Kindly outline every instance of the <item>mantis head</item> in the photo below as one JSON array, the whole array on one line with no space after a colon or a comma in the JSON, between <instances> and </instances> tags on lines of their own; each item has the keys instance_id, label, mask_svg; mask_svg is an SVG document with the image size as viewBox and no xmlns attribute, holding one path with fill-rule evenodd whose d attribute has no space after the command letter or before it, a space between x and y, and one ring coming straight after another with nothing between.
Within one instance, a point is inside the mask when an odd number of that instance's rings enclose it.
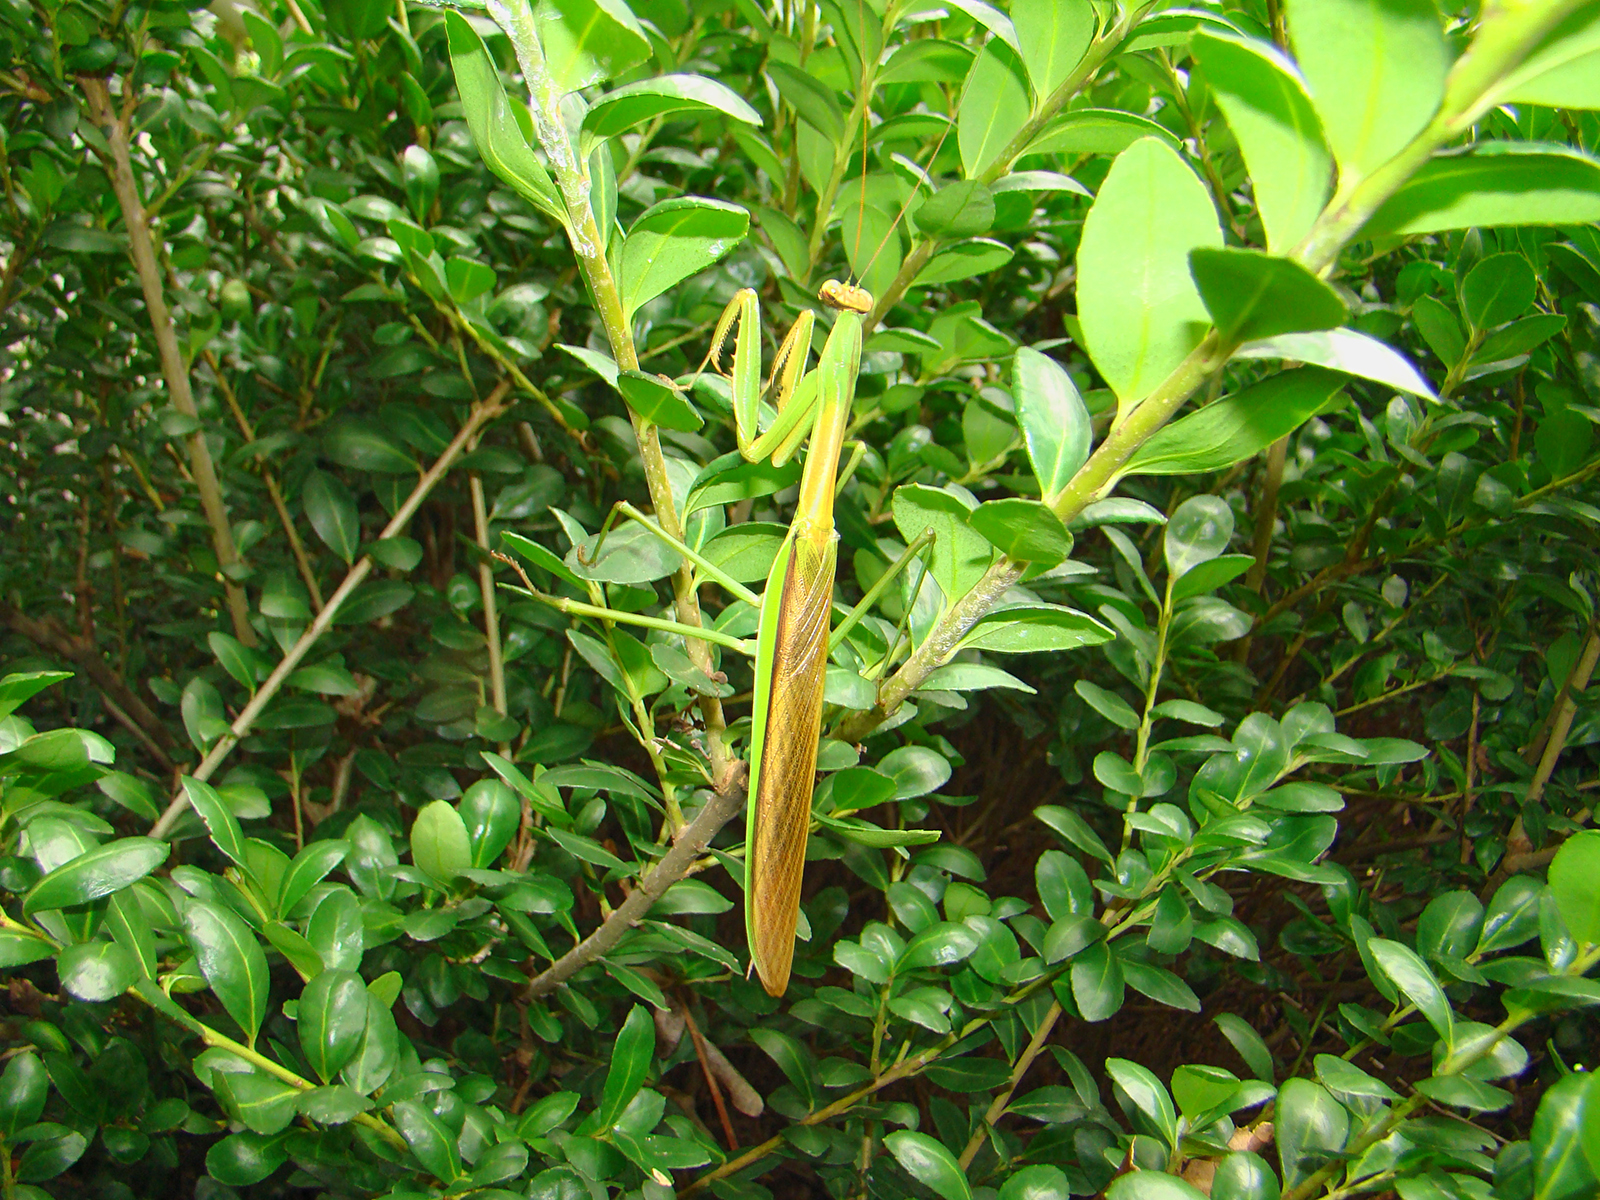
<instances>
[{"instance_id":1,"label":"mantis head","mask_svg":"<svg viewBox=\"0 0 1600 1200\"><path fill-rule=\"evenodd\" d=\"M819 299L826 305L831 308L865 314L871 311L873 304L873 296L861 287L833 280L825 281L819 290Z\"/></svg>"}]
</instances>

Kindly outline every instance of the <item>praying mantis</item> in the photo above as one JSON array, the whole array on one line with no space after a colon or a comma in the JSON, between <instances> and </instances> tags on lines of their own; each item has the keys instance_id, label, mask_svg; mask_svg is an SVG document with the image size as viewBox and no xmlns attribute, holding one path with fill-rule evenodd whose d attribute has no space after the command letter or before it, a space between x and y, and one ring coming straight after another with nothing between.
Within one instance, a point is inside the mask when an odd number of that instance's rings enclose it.
<instances>
[{"instance_id":1,"label":"praying mantis","mask_svg":"<svg viewBox=\"0 0 1600 1200\"><path fill-rule=\"evenodd\" d=\"M614 510L635 519L758 610L749 766L745 868L745 921L752 968L769 995L783 996L791 974L823 711L825 675L830 651L893 579L932 544L931 533L916 539L875 584L837 631L831 628L837 545L833 508L861 362L864 316L872 308L872 297L861 287L829 280L819 290L819 300L838 313L811 378L806 371L817 314L804 309L778 349L769 381L776 417L764 432L760 428L763 389L758 296L742 288L721 314L706 361L720 370L722 351L731 334L735 340L730 382L739 453L748 461L787 464L810 434L793 519L772 564L763 596L755 596L637 510L623 503ZM706 631L544 595L529 586L534 595L565 612L705 637Z\"/></svg>"}]
</instances>

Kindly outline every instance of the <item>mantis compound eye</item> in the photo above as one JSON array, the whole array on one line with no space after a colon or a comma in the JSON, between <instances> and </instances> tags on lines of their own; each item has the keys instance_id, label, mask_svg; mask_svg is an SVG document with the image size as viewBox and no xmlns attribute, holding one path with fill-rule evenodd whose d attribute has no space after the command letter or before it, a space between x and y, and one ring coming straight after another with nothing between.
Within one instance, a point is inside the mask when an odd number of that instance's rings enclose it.
<instances>
[{"instance_id":1,"label":"mantis compound eye","mask_svg":"<svg viewBox=\"0 0 1600 1200\"><path fill-rule=\"evenodd\" d=\"M819 297L823 303L832 308L865 314L871 311L873 304L873 296L863 288L833 280L825 281L819 290Z\"/></svg>"}]
</instances>

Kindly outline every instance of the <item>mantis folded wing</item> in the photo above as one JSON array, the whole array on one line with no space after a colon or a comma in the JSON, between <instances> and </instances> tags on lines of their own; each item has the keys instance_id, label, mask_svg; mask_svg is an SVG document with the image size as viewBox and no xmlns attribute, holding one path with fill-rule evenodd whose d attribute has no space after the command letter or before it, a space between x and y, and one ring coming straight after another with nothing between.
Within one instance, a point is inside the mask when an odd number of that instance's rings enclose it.
<instances>
[{"instance_id":1,"label":"mantis folded wing","mask_svg":"<svg viewBox=\"0 0 1600 1200\"><path fill-rule=\"evenodd\" d=\"M861 290L829 280L820 291L821 300L840 311L816 369L815 418L802 475L796 515L771 568L762 605L756 660L746 851L746 926L753 967L769 995L782 996L790 978L819 741L838 537L832 520L835 483L860 365L863 314L871 309L871 297ZM776 365L778 422L759 438L747 436L757 414L760 366L753 328L754 292L744 292L732 303L719 328L713 358L734 318L741 321L734 366L734 401L741 451L754 462L775 442L774 460L781 462L794 452L805 413L791 404L809 345L812 315L806 312L780 348Z\"/></svg>"}]
</instances>

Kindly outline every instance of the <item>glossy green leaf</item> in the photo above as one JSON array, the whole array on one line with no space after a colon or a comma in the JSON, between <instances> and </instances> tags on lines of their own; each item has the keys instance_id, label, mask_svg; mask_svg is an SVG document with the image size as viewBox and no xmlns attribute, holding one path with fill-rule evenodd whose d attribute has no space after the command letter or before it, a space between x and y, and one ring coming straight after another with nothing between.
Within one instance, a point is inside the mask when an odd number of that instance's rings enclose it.
<instances>
[{"instance_id":1,"label":"glossy green leaf","mask_svg":"<svg viewBox=\"0 0 1600 1200\"><path fill-rule=\"evenodd\" d=\"M1104 942L1099 942L1074 957L1070 975L1073 997L1081 1014L1086 1021L1095 1022L1107 1019L1118 1011L1123 1004L1125 983L1120 963Z\"/></svg>"},{"instance_id":2,"label":"glossy green leaf","mask_svg":"<svg viewBox=\"0 0 1600 1200\"><path fill-rule=\"evenodd\" d=\"M1191 273L1220 336L1230 343L1336 328L1344 322L1348 314L1344 302L1332 287L1297 262L1249 250L1196 248L1190 255Z\"/></svg>"},{"instance_id":3,"label":"glossy green leaf","mask_svg":"<svg viewBox=\"0 0 1600 1200\"><path fill-rule=\"evenodd\" d=\"M884 1143L899 1164L914 1179L944 1200L971 1200L972 1192L965 1173L949 1150L935 1139L923 1134L901 1130L884 1136Z\"/></svg>"},{"instance_id":4,"label":"glossy green leaf","mask_svg":"<svg viewBox=\"0 0 1600 1200\"><path fill-rule=\"evenodd\" d=\"M286 917L311 890L318 883L343 861L350 848L347 842L335 838L309 842L295 857L283 877L278 896L278 914Z\"/></svg>"},{"instance_id":5,"label":"glossy green leaf","mask_svg":"<svg viewBox=\"0 0 1600 1200\"><path fill-rule=\"evenodd\" d=\"M1155 137L1177 150L1178 140L1165 127L1141 115L1117 110L1088 108L1069 111L1053 118L1028 145L1024 154L1120 154L1142 138Z\"/></svg>"},{"instance_id":6,"label":"glossy green leaf","mask_svg":"<svg viewBox=\"0 0 1600 1200\"><path fill-rule=\"evenodd\" d=\"M1129 475L1171 475L1223 470L1260 452L1322 410L1343 384L1340 375L1318 368L1309 367L1281 373L1165 426L1136 451L1124 471Z\"/></svg>"},{"instance_id":7,"label":"glossy green leaf","mask_svg":"<svg viewBox=\"0 0 1600 1200\"><path fill-rule=\"evenodd\" d=\"M1112 629L1084 613L1060 606L1027 605L996 610L979 619L958 645L957 649L979 649L994 653L1027 653L1065 650L1103 644L1116 636Z\"/></svg>"},{"instance_id":8,"label":"glossy green leaf","mask_svg":"<svg viewBox=\"0 0 1600 1200\"><path fill-rule=\"evenodd\" d=\"M242 867L247 867L245 840L235 815L220 795L211 785L184 775L181 782L189 802L206 826L215 845L236 864Z\"/></svg>"},{"instance_id":9,"label":"glossy green leaf","mask_svg":"<svg viewBox=\"0 0 1600 1200\"><path fill-rule=\"evenodd\" d=\"M1198 344L1211 320L1189 273L1189 255L1197 248L1221 247L1222 237L1212 200L1195 173L1166 142L1150 137L1136 142L1117 157L1085 221L1078 253L1078 308L1086 350L1124 407L1150 394Z\"/></svg>"},{"instance_id":10,"label":"glossy green leaf","mask_svg":"<svg viewBox=\"0 0 1600 1200\"><path fill-rule=\"evenodd\" d=\"M309 1065L323 1083L329 1083L359 1050L367 1019L367 990L362 978L352 971L325 970L310 981L302 992L297 1013L297 1025L301 1048Z\"/></svg>"},{"instance_id":11,"label":"glossy green leaf","mask_svg":"<svg viewBox=\"0 0 1600 1200\"><path fill-rule=\"evenodd\" d=\"M630 229L620 255L620 289L625 313L631 317L641 305L720 260L747 236L749 213L734 204L698 197L682 197L660 202L639 215Z\"/></svg>"},{"instance_id":12,"label":"glossy green leaf","mask_svg":"<svg viewBox=\"0 0 1600 1200\"><path fill-rule=\"evenodd\" d=\"M1600 107L1600 12L1591 11L1586 5L1559 22L1501 83L1497 98L1506 102L1592 110Z\"/></svg>"},{"instance_id":13,"label":"glossy green leaf","mask_svg":"<svg viewBox=\"0 0 1600 1200\"><path fill-rule=\"evenodd\" d=\"M1042 99L1050 96L1071 74L1088 48L1096 29L1096 17L1089 0L1013 0L1010 11L1017 38L1017 45L1036 94Z\"/></svg>"},{"instance_id":14,"label":"glossy green leaf","mask_svg":"<svg viewBox=\"0 0 1600 1200\"><path fill-rule=\"evenodd\" d=\"M455 1136L445 1123L423 1103L415 1100L404 1100L393 1105L394 1122L412 1152L425 1169L442 1181L452 1182L462 1174L462 1164Z\"/></svg>"},{"instance_id":15,"label":"glossy green leaf","mask_svg":"<svg viewBox=\"0 0 1600 1200\"><path fill-rule=\"evenodd\" d=\"M1345 183L1370 174L1402 149L1432 119L1442 99L1451 57L1434 0L1291 0L1285 5L1294 52Z\"/></svg>"},{"instance_id":16,"label":"glossy green leaf","mask_svg":"<svg viewBox=\"0 0 1600 1200\"><path fill-rule=\"evenodd\" d=\"M466 830L471 848L471 866L475 868L491 867L515 836L521 822L522 808L517 796L511 787L497 779L485 779L470 786L457 807Z\"/></svg>"},{"instance_id":17,"label":"glossy green leaf","mask_svg":"<svg viewBox=\"0 0 1600 1200\"><path fill-rule=\"evenodd\" d=\"M1286 1187L1294 1187L1344 1148L1350 1124L1348 1113L1322 1086L1300 1078L1287 1080L1279 1091L1274 1114L1275 1133L1283 1181Z\"/></svg>"},{"instance_id":18,"label":"glossy green leaf","mask_svg":"<svg viewBox=\"0 0 1600 1200\"><path fill-rule=\"evenodd\" d=\"M1405 392L1431 400L1438 399L1430 384L1405 357L1380 341L1352 329L1333 329L1325 331L1282 335L1246 343L1235 352L1235 358L1275 358L1328 368L1375 381Z\"/></svg>"},{"instance_id":19,"label":"glossy green leaf","mask_svg":"<svg viewBox=\"0 0 1600 1200\"><path fill-rule=\"evenodd\" d=\"M252 1045L266 1013L269 985L269 975L266 957L249 926L229 908L191 898L183 907L183 925L201 972L228 1014L244 1031L247 1039Z\"/></svg>"},{"instance_id":20,"label":"glossy green leaf","mask_svg":"<svg viewBox=\"0 0 1600 1200\"><path fill-rule=\"evenodd\" d=\"M1254 1078L1270 1083L1274 1080L1274 1067L1270 1051L1256 1030L1235 1013L1224 1013L1214 1017L1213 1021L1240 1055Z\"/></svg>"},{"instance_id":21,"label":"glossy green leaf","mask_svg":"<svg viewBox=\"0 0 1600 1200\"><path fill-rule=\"evenodd\" d=\"M599 138L613 137L648 121L688 113L722 113L746 124L760 126L760 115L735 92L714 80L695 74L669 74L624 85L607 93L591 105L583 120L584 132Z\"/></svg>"},{"instance_id":22,"label":"glossy green leaf","mask_svg":"<svg viewBox=\"0 0 1600 1200\"><path fill-rule=\"evenodd\" d=\"M1485 331L1506 323L1522 315L1533 305L1538 283L1532 267L1524 256L1515 252L1488 255L1475 264L1462 281L1460 289L1462 313L1472 328Z\"/></svg>"},{"instance_id":23,"label":"glossy green leaf","mask_svg":"<svg viewBox=\"0 0 1600 1200\"><path fill-rule=\"evenodd\" d=\"M1136 1170L1113 1180L1104 1193L1107 1200L1204 1200L1205 1194L1190 1184L1174 1176L1151 1170Z\"/></svg>"},{"instance_id":24,"label":"glossy green leaf","mask_svg":"<svg viewBox=\"0 0 1600 1200\"><path fill-rule=\"evenodd\" d=\"M832 90L811 75L788 63L770 59L766 64L766 70L782 98L794 108L797 114L823 135L831 143L837 144L844 139L844 114Z\"/></svg>"},{"instance_id":25,"label":"glossy green leaf","mask_svg":"<svg viewBox=\"0 0 1600 1200\"><path fill-rule=\"evenodd\" d=\"M1281 1193L1278 1179L1265 1159L1253 1152L1238 1151L1228 1154L1218 1165L1212 1183L1211 1200L1278 1200Z\"/></svg>"},{"instance_id":26,"label":"glossy green leaf","mask_svg":"<svg viewBox=\"0 0 1600 1200\"><path fill-rule=\"evenodd\" d=\"M1058 516L1041 502L1016 497L984 502L969 515L969 525L1013 561L1053 566L1065 560L1072 551L1073 540Z\"/></svg>"},{"instance_id":27,"label":"glossy green leaf","mask_svg":"<svg viewBox=\"0 0 1600 1200\"><path fill-rule=\"evenodd\" d=\"M548 172L533 151L502 84L497 70L476 30L460 14L446 10L445 21L453 70L471 135L480 155L492 171L548 216L566 224L565 205Z\"/></svg>"},{"instance_id":28,"label":"glossy green leaf","mask_svg":"<svg viewBox=\"0 0 1600 1200\"><path fill-rule=\"evenodd\" d=\"M437 800L420 810L412 826L410 837L413 862L432 879L447 887L465 870L473 865L471 844L466 825L458 812L447 801Z\"/></svg>"},{"instance_id":29,"label":"glossy green leaf","mask_svg":"<svg viewBox=\"0 0 1600 1200\"><path fill-rule=\"evenodd\" d=\"M1059 493L1088 458L1091 444L1091 421L1078 390L1069 375L1057 362L1029 346L1017 350L1012 371L1018 414L1031 464L1043 494L1048 500Z\"/></svg>"},{"instance_id":30,"label":"glossy green leaf","mask_svg":"<svg viewBox=\"0 0 1600 1200\"><path fill-rule=\"evenodd\" d=\"M121 890L147 875L166 860L171 848L167 843L144 837L119 839L80 855L45 875L27 894L24 901L24 911L30 913L62 908L88 902Z\"/></svg>"},{"instance_id":31,"label":"glossy green leaf","mask_svg":"<svg viewBox=\"0 0 1600 1200\"><path fill-rule=\"evenodd\" d=\"M1164 532L1163 549L1169 573L1175 581L1196 567L1215 558L1225 551L1234 531L1234 515L1230 506L1221 498L1210 495L1199 495L1184 501L1173 513Z\"/></svg>"},{"instance_id":32,"label":"glossy green leaf","mask_svg":"<svg viewBox=\"0 0 1600 1200\"><path fill-rule=\"evenodd\" d=\"M308 520L324 544L348 564L353 562L360 539L360 522L354 496L340 480L324 471L313 470L306 475L301 487L302 504Z\"/></svg>"},{"instance_id":33,"label":"glossy green leaf","mask_svg":"<svg viewBox=\"0 0 1600 1200\"><path fill-rule=\"evenodd\" d=\"M98 1002L113 1000L133 984L140 974L137 960L121 946L111 942L97 940L65 947L57 957L57 968L63 988L80 1000Z\"/></svg>"},{"instance_id":34,"label":"glossy green leaf","mask_svg":"<svg viewBox=\"0 0 1600 1200\"><path fill-rule=\"evenodd\" d=\"M24 1049L9 1061L0 1077L0 1136L9 1140L19 1131L38 1120L43 1111L48 1092L48 1080L44 1066L36 1054Z\"/></svg>"},{"instance_id":35,"label":"glossy green leaf","mask_svg":"<svg viewBox=\"0 0 1600 1200\"><path fill-rule=\"evenodd\" d=\"M1453 1017L1450 1004L1436 978L1416 953L1400 943L1375 937L1369 944L1371 952L1380 967L1397 988L1412 1002L1448 1045L1453 1041Z\"/></svg>"},{"instance_id":36,"label":"glossy green leaf","mask_svg":"<svg viewBox=\"0 0 1600 1200\"><path fill-rule=\"evenodd\" d=\"M72 677L72 672L60 671L10 672L0 679L0 720L8 717L22 704L40 691Z\"/></svg>"},{"instance_id":37,"label":"glossy green leaf","mask_svg":"<svg viewBox=\"0 0 1600 1200\"><path fill-rule=\"evenodd\" d=\"M1556 151L1542 145L1507 142L1481 143L1472 153L1437 158L1424 165L1380 207L1361 230L1364 236L1425 234L1476 227L1534 225L1578 225L1600 220L1600 161L1574 151Z\"/></svg>"},{"instance_id":38,"label":"glossy green leaf","mask_svg":"<svg viewBox=\"0 0 1600 1200\"><path fill-rule=\"evenodd\" d=\"M957 109L957 141L965 179L976 179L990 169L1027 122L1031 109L1027 69L1014 49L999 39L992 39L978 51L967 77Z\"/></svg>"},{"instance_id":39,"label":"glossy green leaf","mask_svg":"<svg viewBox=\"0 0 1600 1200\"><path fill-rule=\"evenodd\" d=\"M610 1128L637 1093L648 1075L655 1052L655 1026L648 1009L635 1005L630 1010L612 1047L611 1058L599 1106L584 1128L602 1131Z\"/></svg>"},{"instance_id":40,"label":"glossy green leaf","mask_svg":"<svg viewBox=\"0 0 1600 1200\"><path fill-rule=\"evenodd\" d=\"M1278 255L1290 251L1310 229L1328 199L1332 161L1304 80L1295 66L1275 47L1260 41L1233 38L1206 30L1196 35L1192 49L1240 147L1251 176L1252 190L1265 228L1269 250Z\"/></svg>"},{"instance_id":41,"label":"glossy green leaf","mask_svg":"<svg viewBox=\"0 0 1600 1200\"><path fill-rule=\"evenodd\" d=\"M1568 931L1580 945L1600 945L1600 831L1586 830L1572 835L1562 844L1549 868L1549 886Z\"/></svg>"},{"instance_id":42,"label":"glossy green leaf","mask_svg":"<svg viewBox=\"0 0 1600 1200\"><path fill-rule=\"evenodd\" d=\"M617 386L630 409L655 424L670 429L693 433L704 425L704 420L685 396L677 389L661 379L635 371L623 371L618 374Z\"/></svg>"},{"instance_id":43,"label":"glossy green leaf","mask_svg":"<svg viewBox=\"0 0 1600 1200\"><path fill-rule=\"evenodd\" d=\"M1587 1200L1600 1188L1600 1154L1591 1143L1600 1120L1600 1076L1586 1073L1568 1075L1551 1086L1541 1099L1533 1121L1530 1138L1533 1152L1534 1200Z\"/></svg>"}]
</instances>

